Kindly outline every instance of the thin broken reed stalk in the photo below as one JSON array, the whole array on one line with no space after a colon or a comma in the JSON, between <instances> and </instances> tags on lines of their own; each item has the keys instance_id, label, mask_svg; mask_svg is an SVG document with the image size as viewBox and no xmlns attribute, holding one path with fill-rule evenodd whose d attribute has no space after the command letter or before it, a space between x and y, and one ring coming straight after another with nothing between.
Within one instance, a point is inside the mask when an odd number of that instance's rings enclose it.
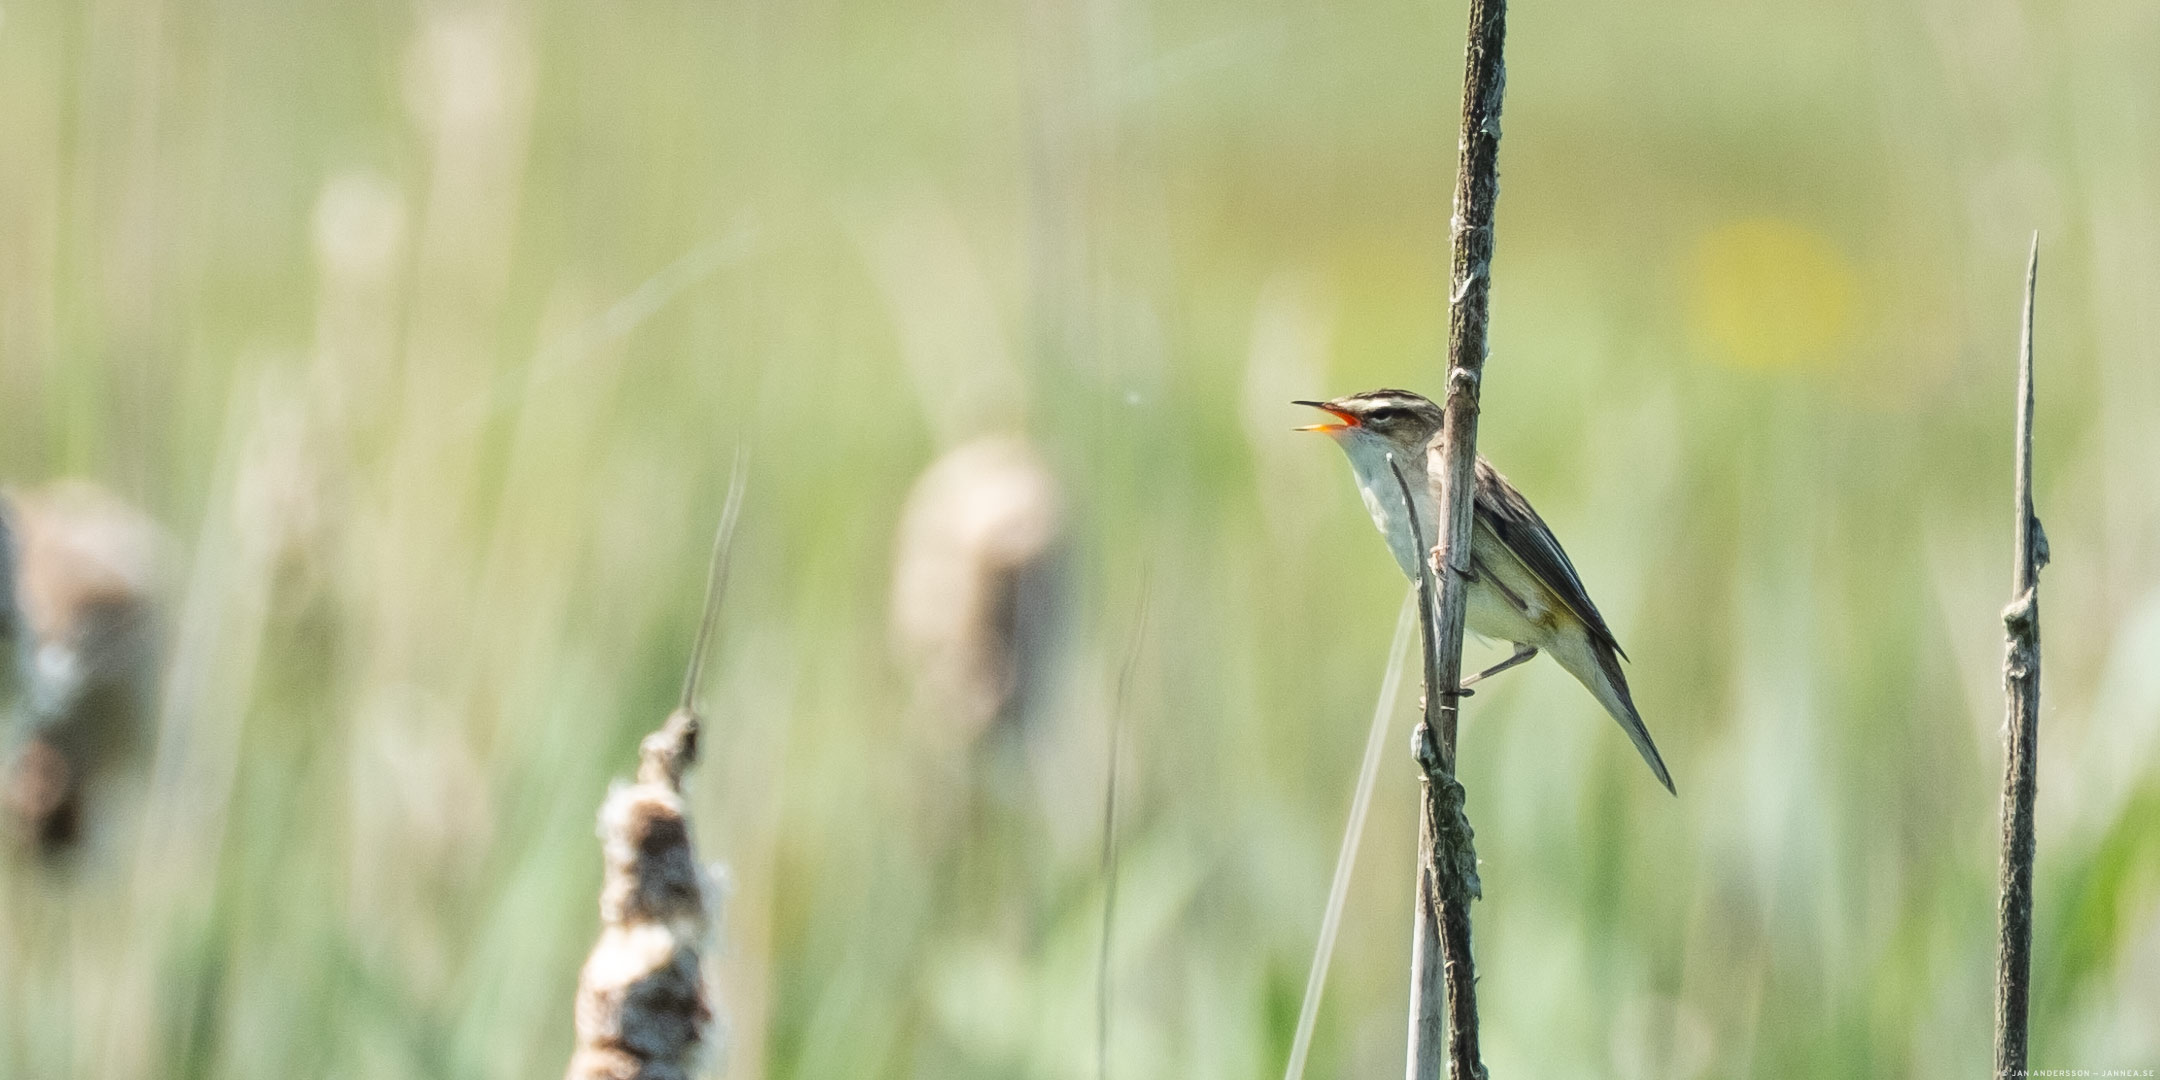
<instances>
[{"instance_id":1,"label":"thin broken reed stalk","mask_svg":"<svg viewBox=\"0 0 2160 1080\"><path fill-rule=\"evenodd\" d=\"M1427 447L1427 473L1438 520L1433 554L1421 571L1420 587L1438 600L1420 610L1427 631L1425 717L1412 744L1423 775L1419 886L1412 961L1412 998L1407 1075L1410 1080L1438 1080L1444 1060L1450 1080L1484 1080L1479 1044L1469 904L1480 892L1463 790L1454 776L1464 622L1474 522L1476 441L1481 380L1486 357L1494 215L1498 191L1497 164L1504 85L1505 0L1471 0L1453 213L1448 367L1441 429Z\"/></svg>"},{"instance_id":2,"label":"thin broken reed stalk","mask_svg":"<svg viewBox=\"0 0 2160 1080\"><path fill-rule=\"evenodd\" d=\"M679 703L660 728L642 739L635 783L615 785L599 812L604 863L600 936L581 971L575 1002L576 1043L565 1080L686 1080L696 1073L713 1019L702 960L719 899L715 884L698 863L682 786L683 775L696 758L702 721L694 706L706 651L720 608L744 484L744 456L738 452L726 506L715 539L703 613Z\"/></svg>"},{"instance_id":3,"label":"thin broken reed stalk","mask_svg":"<svg viewBox=\"0 0 2160 1080\"><path fill-rule=\"evenodd\" d=\"M1285 1080L1303 1080L1334 948L1338 939L1347 895L1377 779L1385 739L1398 696L1404 664L1404 648L1420 605L1420 593L1414 590L1404 598L1369 731L1360 770L1336 864L1285 1071Z\"/></svg>"},{"instance_id":4,"label":"thin broken reed stalk","mask_svg":"<svg viewBox=\"0 0 2160 1080\"><path fill-rule=\"evenodd\" d=\"M1109 720L1102 834L1101 870L1104 894L1097 964L1097 1032L1096 1059L1098 1080L1109 1080L1111 1001L1110 973L1118 874L1118 777L1123 721L1130 693L1132 679L1139 661L1148 618L1151 575L1143 572L1138 609L1127 654L1119 676Z\"/></svg>"},{"instance_id":5,"label":"thin broken reed stalk","mask_svg":"<svg viewBox=\"0 0 2160 1080\"><path fill-rule=\"evenodd\" d=\"M2003 674L2006 697L2005 756L2002 794L1998 956L1995 1011L1995 1066L1999 1080L2026 1076L2030 990L2037 747L2041 665L2038 587L2039 570L2049 562L2048 542L2034 509L2031 472L2034 399L2033 331L2038 236L2035 232L2028 262L2024 295L2014 447L2015 518L2013 600L2002 613L2007 639Z\"/></svg>"}]
</instances>

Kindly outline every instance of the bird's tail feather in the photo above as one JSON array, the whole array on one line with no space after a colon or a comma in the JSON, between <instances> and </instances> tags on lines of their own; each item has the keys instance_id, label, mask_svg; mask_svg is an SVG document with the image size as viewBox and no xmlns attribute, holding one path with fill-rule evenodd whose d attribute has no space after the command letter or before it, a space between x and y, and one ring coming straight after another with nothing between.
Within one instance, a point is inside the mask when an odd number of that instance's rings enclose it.
<instances>
[{"instance_id":1,"label":"bird's tail feather","mask_svg":"<svg viewBox=\"0 0 2160 1080\"><path fill-rule=\"evenodd\" d=\"M1677 792L1668 770L1634 704L1616 652L1612 646L1580 632L1559 643L1552 649L1555 659L1585 686L1624 730L1658 780L1673 794Z\"/></svg>"}]
</instances>

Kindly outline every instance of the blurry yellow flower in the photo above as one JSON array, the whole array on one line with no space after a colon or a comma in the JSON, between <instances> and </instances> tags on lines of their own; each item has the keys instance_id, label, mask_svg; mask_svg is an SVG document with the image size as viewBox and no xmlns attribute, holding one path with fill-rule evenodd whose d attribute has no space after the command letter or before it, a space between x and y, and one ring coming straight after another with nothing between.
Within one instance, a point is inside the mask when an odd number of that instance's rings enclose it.
<instances>
[{"instance_id":1,"label":"blurry yellow flower","mask_svg":"<svg viewBox=\"0 0 2160 1080\"><path fill-rule=\"evenodd\" d=\"M1740 367L1764 370L1829 366L1837 360L1839 347L1847 340L1853 320L1855 277L1850 263L1822 233L1788 221L1764 218L1729 222L1707 232L1697 245L1690 282L1693 328L1720 361Z\"/></svg>"}]
</instances>

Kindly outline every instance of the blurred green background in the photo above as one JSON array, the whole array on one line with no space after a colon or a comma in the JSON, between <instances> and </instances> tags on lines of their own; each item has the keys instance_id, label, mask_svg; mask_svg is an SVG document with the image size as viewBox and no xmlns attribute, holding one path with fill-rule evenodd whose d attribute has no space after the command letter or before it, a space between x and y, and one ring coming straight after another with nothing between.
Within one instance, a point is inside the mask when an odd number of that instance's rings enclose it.
<instances>
[{"instance_id":1,"label":"blurred green background","mask_svg":"<svg viewBox=\"0 0 2160 1080\"><path fill-rule=\"evenodd\" d=\"M0 479L92 478L149 510L168 530L167 655L141 750L101 787L76 851L0 865L0 1077L534 1077L562 1068L576 968L596 929L596 806L673 701L734 446L753 462L734 588L711 669L708 756L691 780L701 848L732 880L715 961L732 1078L1093 1076L1102 776L1112 714L1125 724L1110 1074L1122 1080L1280 1075L1402 587L1333 449L1288 399L1439 382L1463 10L1453 2L1188 1L347 3L0 0ZM1513 13L1483 447L1551 521L1634 660L1629 676L1681 790L1669 798L1581 688L1542 661L1496 681L1469 705L1462 758L1487 895L1476 911L1487 1059L1496 1077L1981 1076L1989 1065L2003 604L2008 599L2012 398L2019 285L2029 234L2041 230L2037 500L2049 533L2034 1058L2044 1068L2160 1068L2160 7L2141 1L1519 3ZM1402 1066L1414 830L1409 691L1399 705L1310 1073L1394 1076ZM934 459L967 449L944 484L909 492Z\"/></svg>"}]
</instances>

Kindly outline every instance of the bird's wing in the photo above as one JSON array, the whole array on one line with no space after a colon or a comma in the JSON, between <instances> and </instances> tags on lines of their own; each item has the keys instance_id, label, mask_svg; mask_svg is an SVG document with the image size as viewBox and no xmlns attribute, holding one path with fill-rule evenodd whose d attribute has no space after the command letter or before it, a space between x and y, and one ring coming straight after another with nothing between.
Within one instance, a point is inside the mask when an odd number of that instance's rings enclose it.
<instances>
[{"instance_id":1,"label":"bird's wing","mask_svg":"<svg viewBox=\"0 0 2160 1080\"><path fill-rule=\"evenodd\" d=\"M1588 594L1570 560L1548 526L1525 499L1481 454L1476 460L1476 513L1478 518L1566 607L1586 624L1592 635L1626 657Z\"/></svg>"}]
</instances>

